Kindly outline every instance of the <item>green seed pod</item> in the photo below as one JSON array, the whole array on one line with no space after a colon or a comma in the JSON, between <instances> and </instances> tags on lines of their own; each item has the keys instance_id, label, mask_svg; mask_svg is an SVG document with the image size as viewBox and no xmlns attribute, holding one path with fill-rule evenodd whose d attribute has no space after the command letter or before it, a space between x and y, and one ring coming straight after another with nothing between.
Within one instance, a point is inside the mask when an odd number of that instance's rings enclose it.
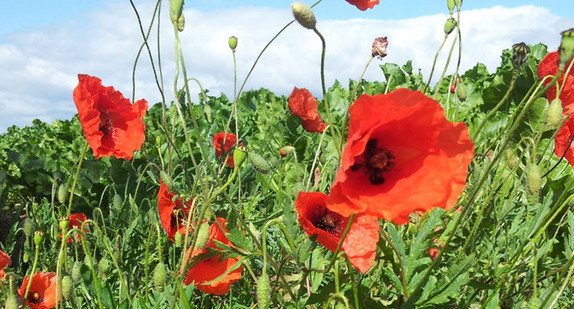
<instances>
[{"instance_id":1,"label":"green seed pod","mask_svg":"<svg viewBox=\"0 0 574 309\"><path fill-rule=\"evenodd\" d=\"M61 283L62 295L65 300L70 300L72 296L73 286L72 278L69 276L64 276L62 279Z\"/></svg>"},{"instance_id":2,"label":"green seed pod","mask_svg":"<svg viewBox=\"0 0 574 309\"><path fill-rule=\"evenodd\" d=\"M111 266L111 262L105 257L104 257L99 261L98 266L98 268L101 273L106 274L109 272Z\"/></svg>"},{"instance_id":3,"label":"green seed pod","mask_svg":"<svg viewBox=\"0 0 574 309\"><path fill-rule=\"evenodd\" d=\"M466 87L464 83L461 83L456 89L455 91L458 98L461 102L464 102L467 98L467 92Z\"/></svg>"},{"instance_id":4,"label":"green seed pod","mask_svg":"<svg viewBox=\"0 0 574 309\"><path fill-rule=\"evenodd\" d=\"M77 284L78 283L81 281L81 269L82 263L79 261L75 261L73 265L71 275L73 282Z\"/></svg>"},{"instance_id":5,"label":"green seed pod","mask_svg":"<svg viewBox=\"0 0 574 309\"><path fill-rule=\"evenodd\" d=\"M237 37L233 36L231 36L230 38L229 36L228 42L229 46L232 51L235 51L236 47L237 47L238 41Z\"/></svg>"},{"instance_id":6,"label":"green seed pod","mask_svg":"<svg viewBox=\"0 0 574 309\"><path fill-rule=\"evenodd\" d=\"M210 226L207 222L203 222L199 228L198 236L195 247L197 249L202 249L206 244L209 238L209 234Z\"/></svg>"},{"instance_id":7,"label":"green seed pod","mask_svg":"<svg viewBox=\"0 0 574 309\"><path fill-rule=\"evenodd\" d=\"M574 28L572 28L561 32L562 38L561 43L559 49L559 66L563 68L570 62L574 55Z\"/></svg>"},{"instance_id":8,"label":"green seed pod","mask_svg":"<svg viewBox=\"0 0 574 309\"><path fill-rule=\"evenodd\" d=\"M173 188L173 183L170 176L164 171L160 171L160 177L166 187L167 186L169 188Z\"/></svg>"},{"instance_id":9,"label":"green seed pod","mask_svg":"<svg viewBox=\"0 0 574 309\"><path fill-rule=\"evenodd\" d=\"M177 24L179 19L182 14L183 7L184 1L182 0L170 0L170 17L173 24Z\"/></svg>"},{"instance_id":10,"label":"green seed pod","mask_svg":"<svg viewBox=\"0 0 574 309\"><path fill-rule=\"evenodd\" d=\"M24 221L23 226L23 230L26 237L31 237L34 231L34 224L33 220L27 217Z\"/></svg>"},{"instance_id":11,"label":"green seed pod","mask_svg":"<svg viewBox=\"0 0 574 309\"><path fill-rule=\"evenodd\" d=\"M540 168L537 164L531 163L528 168L527 181L528 188L531 194L537 195L540 189L541 185L541 173Z\"/></svg>"},{"instance_id":12,"label":"green seed pod","mask_svg":"<svg viewBox=\"0 0 574 309\"><path fill-rule=\"evenodd\" d=\"M177 28L178 26L178 31L181 32L184 30L185 24L185 18L183 14L178 18Z\"/></svg>"},{"instance_id":13,"label":"green seed pod","mask_svg":"<svg viewBox=\"0 0 574 309\"><path fill-rule=\"evenodd\" d=\"M113 197L113 208L117 210L121 210L121 209L123 205L123 201L121 196L117 193L115 193Z\"/></svg>"},{"instance_id":14,"label":"green seed pod","mask_svg":"<svg viewBox=\"0 0 574 309\"><path fill-rule=\"evenodd\" d=\"M444 25L444 30L445 36L448 36L456 27L457 23L455 19L451 17L452 18L447 19L447 20Z\"/></svg>"},{"instance_id":15,"label":"green seed pod","mask_svg":"<svg viewBox=\"0 0 574 309\"><path fill-rule=\"evenodd\" d=\"M461 0L454 0L456 6L459 11L461 7L462 6L462 2L464 1Z\"/></svg>"},{"instance_id":16,"label":"green seed pod","mask_svg":"<svg viewBox=\"0 0 574 309\"><path fill-rule=\"evenodd\" d=\"M154 287L159 290L161 291L165 285L165 284L167 280L167 273L166 268L164 263L160 261L156 266L153 272L153 279Z\"/></svg>"},{"instance_id":17,"label":"green seed pod","mask_svg":"<svg viewBox=\"0 0 574 309\"><path fill-rule=\"evenodd\" d=\"M36 246L40 246L42 243L44 235L44 232L40 231L36 231L35 233L34 231L34 243Z\"/></svg>"},{"instance_id":18,"label":"green seed pod","mask_svg":"<svg viewBox=\"0 0 574 309\"><path fill-rule=\"evenodd\" d=\"M316 25L316 19L313 12L310 7L305 4L301 2L294 2L291 6L294 17L299 23L299 24L308 29L315 29Z\"/></svg>"},{"instance_id":19,"label":"green seed pod","mask_svg":"<svg viewBox=\"0 0 574 309\"><path fill-rule=\"evenodd\" d=\"M257 171L262 174L268 174L271 170L271 166L267 160L262 156L255 152L251 152L249 157L250 161L255 169Z\"/></svg>"},{"instance_id":20,"label":"green seed pod","mask_svg":"<svg viewBox=\"0 0 574 309\"><path fill-rule=\"evenodd\" d=\"M246 159L247 157L248 151L246 147L241 145L238 145L233 152L233 157L234 167L236 168L240 168L243 163Z\"/></svg>"},{"instance_id":21,"label":"green seed pod","mask_svg":"<svg viewBox=\"0 0 574 309\"><path fill-rule=\"evenodd\" d=\"M453 14L453 10L455 5L454 0L447 0L447 5L450 15L452 15Z\"/></svg>"},{"instance_id":22,"label":"green seed pod","mask_svg":"<svg viewBox=\"0 0 574 309\"><path fill-rule=\"evenodd\" d=\"M270 289L269 278L265 271L263 271L263 272L257 283L257 290L258 308L261 309L268 309L270 306L271 301L270 296Z\"/></svg>"},{"instance_id":23,"label":"green seed pod","mask_svg":"<svg viewBox=\"0 0 574 309\"><path fill-rule=\"evenodd\" d=\"M16 298L14 294L9 294L7 298L6 299L4 308L7 309L18 309L18 303Z\"/></svg>"},{"instance_id":24,"label":"green seed pod","mask_svg":"<svg viewBox=\"0 0 574 309\"><path fill-rule=\"evenodd\" d=\"M563 113L562 103L560 99L559 98L555 98L550 104L547 110L546 115L546 124L549 128L553 130L557 128L561 124L562 120L562 111Z\"/></svg>"},{"instance_id":25,"label":"green seed pod","mask_svg":"<svg viewBox=\"0 0 574 309\"><path fill-rule=\"evenodd\" d=\"M60 203L61 204L65 204L67 200L68 194L68 189L66 185L65 184L61 184L58 189L57 196L57 198Z\"/></svg>"}]
</instances>

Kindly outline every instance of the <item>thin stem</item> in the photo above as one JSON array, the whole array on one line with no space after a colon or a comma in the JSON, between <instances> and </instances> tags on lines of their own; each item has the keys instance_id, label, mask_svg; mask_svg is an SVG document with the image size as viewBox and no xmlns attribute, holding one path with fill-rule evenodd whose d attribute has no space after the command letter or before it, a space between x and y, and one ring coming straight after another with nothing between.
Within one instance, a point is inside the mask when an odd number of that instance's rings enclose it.
<instances>
[{"instance_id":1,"label":"thin stem","mask_svg":"<svg viewBox=\"0 0 574 309\"><path fill-rule=\"evenodd\" d=\"M385 232L383 228L379 229L381 235L382 235L395 253L396 256L400 266L400 274L399 274L402 286L403 298L405 302L407 300L409 296L408 291L408 286L406 281L405 274L404 262L398 250L387 233Z\"/></svg>"},{"instance_id":2,"label":"thin stem","mask_svg":"<svg viewBox=\"0 0 574 309\"><path fill-rule=\"evenodd\" d=\"M446 34L441 44L436 52L431 70L428 81L427 82L423 91L423 93L426 93L426 89L427 89L432 79L432 77L434 73L435 67L437 62L438 56L440 52L444 46L448 37Z\"/></svg>"},{"instance_id":3,"label":"thin stem","mask_svg":"<svg viewBox=\"0 0 574 309\"><path fill-rule=\"evenodd\" d=\"M340 251L344 241L354 221L356 214L352 214L349 218L349 220L345 230L344 231L342 235L338 245L328 266L325 270L325 272L329 272L331 268L337 259L338 255Z\"/></svg>"}]
</instances>

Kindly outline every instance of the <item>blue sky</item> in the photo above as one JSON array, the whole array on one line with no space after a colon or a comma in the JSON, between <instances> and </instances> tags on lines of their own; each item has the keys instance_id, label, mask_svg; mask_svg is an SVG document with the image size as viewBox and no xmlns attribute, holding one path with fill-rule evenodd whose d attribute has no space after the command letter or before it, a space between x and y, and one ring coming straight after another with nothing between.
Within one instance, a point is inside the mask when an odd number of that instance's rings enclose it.
<instances>
[{"instance_id":1,"label":"blue sky","mask_svg":"<svg viewBox=\"0 0 574 309\"><path fill-rule=\"evenodd\" d=\"M132 91L132 68L141 40L138 24L128 0L4 0L0 12L0 73L0 134L12 125L26 126L36 118L49 122L58 119L70 119L77 111L72 99L72 92L77 83L77 73L84 73L100 77L106 86L111 85L129 97ZM379 63L390 62L401 65L410 60L414 68L428 76L435 51L444 37L443 26L448 14L445 0L384 0L372 10L360 11L343 0L324 0L314 9L319 28L327 40L326 83L330 85L337 80L344 84L350 79L357 79L370 55L370 48L374 37L389 36L388 56L369 67L364 77L368 80L384 80ZM226 40L233 34L239 38L237 53L238 80L242 80L263 46L287 23L293 19L290 9L291 0L188 0L185 7L186 29L180 34L188 73L199 80L214 95L225 94L232 97L233 85L233 63ZM462 73L481 61L492 72L499 65L501 51L521 41L528 44L545 43L552 51L558 47L561 31L574 27L574 5L571 0L464 0L461 27L463 42ZM267 50L246 85L246 89L267 88L280 95L288 95L294 86L308 88L315 96L320 97L319 66L321 45L315 34L294 23ZM161 39L164 86L171 89L174 77L173 38L167 16L169 2L164 0ZM152 104L160 100L147 57L143 57L138 65L136 77L136 99L145 98ZM144 24L148 24L156 0L134 0ZM447 61L443 52L437 60L439 69Z\"/></svg>"}]
</instances>

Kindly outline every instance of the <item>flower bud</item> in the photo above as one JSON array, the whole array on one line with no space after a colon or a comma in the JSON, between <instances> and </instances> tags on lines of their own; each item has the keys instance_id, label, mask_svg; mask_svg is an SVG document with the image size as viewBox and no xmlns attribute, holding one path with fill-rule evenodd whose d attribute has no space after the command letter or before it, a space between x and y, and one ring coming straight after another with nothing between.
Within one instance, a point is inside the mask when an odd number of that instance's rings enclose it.
<instances>
[{"instance_id":1,"label":"flower bud","mask_svg":"<svg viewBox=\"0 0 574 309\"><path fill-rule=\"evenodd\" d=\"M61 281L61 287L62 295L65 300L70 300L72 296L73 285L72 278L69 276L64 276Z\"/></svg>"},{"instance_id":2,"label":"flower bud","mask_svg":"<svg viewBox=\"0 0 574 309\"><path fill-rule=\"evenodd\" d=\"M293 146L285 146L280 149L280 154L282 157L286 157L291 154L294 153L295 149Z\"/></svg>"},{"instance_id":3,"label":"flower bud","mask_svg":"<svg viewBox=\"0 0 574 309\"><path fill-rule=\"evenodd\" d=\"M373 41L372 48L372 56L375 57L379 58L381 60L387 55L387 51L388 43L387 37L378 37Z\"/></svg>"},{"instance_id":4,"label":"flower bud","mask_svg":"<svg viewBox=\"0 0 574 309\"><path fill-rule=\"evenodd\" d=\"M34 231L34 224L33 220L27 217L24 221L23 226L23 230L26 237L31 237Z\"/></svg>"},{"instance_id":5,"label":"flower bud","mask_svg":"<svg viewBox=\"0 0 574 309\"><path fill-rule=\"evenodd\" d=\"M177 248L181 247L183 240L183 235L178 231L180 230L176 231L174 238L174 244L176 248Z\"/></svg>"},{"instance_id":6,"label":"flower bud","mask_svg":"<svg viewBox=\"0 0 574 309\"><path fill-rule=\"evenodd\" d=\"M445 36L448 36L456 27L457 23L455 19L451 17L452 18L447 19L447 20L444 25L444 30Z\"/></svg>"},{"instance_id":7,"label":"flower bud","mask_svg":"<svg viewBox=\"0 0 574 309\"><path fill-rule=\"evenodd\" d=\"M160 261L156 266L153 272L153 279L154 287L159 290L162 290L167 280L167 275L166 268L164 263Z\"/></svg>"},{"instance_id":8,"label":"flower bud","mask_svg":"<svg viewBox=\"0 0 574 309\"><path fill-rule=\"evenodd\" d=\"M266 174L270 172L271 170L271 166L267 160L256 152L251 152L249 156L250 161L252 164L255 170L262 174Z\"/></svg>"},{"instance_id":9,"label":"flower bud","mask_svg":"<svg viewBox=\"0 0 574 309\"><path fill-rule=\"evenodd\" d=\"M205 118L206 119L208 123L212 123L212 109L210 105L209 104L205 104L203 107L203 111Z\"/></svg>"},{"instance_id":10,"label":"flower bud","mask_svg":"<svg viewBox=\"0 0 574 309\"><path fill-rule=\"evenodd\" d=\"M58 201L62 204L65 204L68 196L68 190L66 185L65 184L61 184L58 189L57 197Z\"/></svg>"},{"instance_id":11,"label":"flower bud","mask_svg":"<svg viewBox=\"0 0 574 309\"><path fill-rule=\"evenodd\" d=\"M464 83L461 83L456 87L455 91L458 98L461 102L464 102L467 98L467 92L466 87Z\"/></svg>"},{"instance_id":12,"label":"flower bud","mask_svg":"<svg viewBox=\"0 0 574 309\"><path fill-rule=\"evenodd\" d=\"M531 194L537 195L541 186L541 173L540 168L537 164L531 163L528 168L527 181L528 188Z\"/></svg>"},{"instance_id":13,"label":"flower bud","mask_svg":"<svg viewBox=\"0 0 574 309\"><path fill-rule=\"evenodd\" d=\"M123 203L122 197L117 193L115 193L113 197L113 203L112 201L113 208L117 210L121 210Z\"/></svg>"},{"instance_id":14,"label":"flower bud","mask_svg":"<svg viewBox=\"0 0 574 309\"><path fill-rule=\"evenodd\" d=\"M459 11L461 7L462 6L462 2L464 1L461 0L454 0L456 6Z\"/></svg>"},{"instance_id":15,"label":"flower bud","mask_svg":"<svg viewBox=\"0 0 574 309\"><path fill-rule=\"evenodd\" d=\"M561 43L559 49L559 66L563 68L570 62L574 55L574 28L572 28L561 32L562 38Z\"/></svg>"},{"instance_id":16,"label":"flower bud","mask_svg":"<svg viewBox=\"0 0 574 309\"><path fill-rule=\"evenodd\" d=\"M177 23L178 31L181 32L184 30L185 24L185 18L183 14L179 16Z\"/></svg>"},{"instance_id":17,"label":"flower bud","mask_svg":"<svg viewBox=\"0 0 574 309\"><path fill-rule=\"evenodd\" d=\"M228 42L229 46L232 51L235 51L236 47L237 47L238 41L237 37L233 36L231 36L230 38L229 36Z\"/></svg>"},{"instance_id":18,"label":"flower bud","mask_svg":"<svg viewBox=\"0 0 574 309\"><path fill-rule=\"evenodd\" d=\"M528 57L527 56L529 52L530 54L530 48L523 42L515 44L512 47L513 50L512 61L514 68L518 68L519 67L527 61Z\"/></svg>"},{"instance_id":19,"label":"flower bud","mask_svg":"<svg viewBox=\"0 0 574 309\"><path fill-rule=\"evenodd\" d=\"M557 98L555 98L550 104L547 110L546 119L546 124L549 128L553 130L555 129L561 124L562 120L562 114L563 110L562 106L561 99Z\"/></svg>"},{"instance_id":20,"label":"flower bud","mask_svg":"<svg viewBox=\"0 0 574 309\"><path fill-rule=\"evenodd\" d=\"M291 6L294 17L299 23L299 24L308 29L315 29L316 25L316 19L310 7L305 4L301 2L294 2Z\"/></svg>"},{"instance_id":21,"label":"flower bud","mask_svg":"<svg viewBox=\"0 0 574 309\"><path fill-rule=\"evenodd\" d=\"M203 222L199 228L198 236L195 247L196 249L200 249L204 247L208 240L209 236L209 232L210 226L207 222Z\"/></svg>"},{"instance_id":22,"label":"flower bud","mask_svg":"<svg viewBox=\"0 0 574 309\"><path fill-rule=\"evenodd\" d=\"M111 262L105 257L104 257L99 261L98 266L98 268L101 273L106 274L109 272L111 266Z\"/></svg>"},{"instance_id":23,"label":"flower bud","mask_svg":"<svg viewBox=\"0 0 574 309\"><path fill-rule=\"evenodd\" d=\"M165 186L166 186L169 188L173 188L173 183L170 176L164 171L160 171L160 177Z\"/></svg>"},{"instance_id":24,"label":"flower bud","mask_svg":"<svg viewBox=\"0 0 574 309\"><path fill-rule=\"evenodd\" d=\"M447 6L450 14L452 17L454 7L455 5L454 0L447 0Z\"/></svg>"},{"instance_id":25,"label":"flower bud","mask_svg":"<svg viewBox=\"0 0 574 309\"><path fill-rule=\"evenodd\" d=\"M18 303L16 298L14 294L10 293L6 299L4 308L7 309L18 309Z\"/></svg>"},{"instance_id":26,"label":"flower bud","mask_svg":"<svg viewBox=\"0 0 574 309\"><path fill-rule=\"evenodd\" d=\"M233 153L233 157L234 167L237 168L241 167L241 166L246 159L247 157L247 153L248 151L246 147L241 145L239 145L234 149Z\"/></svg>"},{"instance_id":27,"label":"flower bud","mask_svg":"<svg viewBox=\"0 0 574 309\"><path fill-rule=\"evenodd\" d=\"M173 24L178 24L178 21L182 13L184 1L182 0L170 0L170 17Z\"/></svg>"},{"instance_id":28,"label":"flower bud","mask_svg":"<svg viewBox=\"0 0 574 309\"><path fill-rule=\"evenodd\" d=\"M268 309L270 306L271 301L270 296L270 289L269 278L265 271L263 271L263 272L257 283L257 290L258 308L261 309Z\"/></svg>"},{"instance_id":29,"label":"flower bud","mask_svg":"<svg viewBox=\"0 0 574 309\"><path fill-rule=\"evenodd\" d=\"M34 234L34 243L36 246L40 246L42 243L44 235L44 232L40 231L36 231Z\"/></svg>"},{"instance_id":30,"label":"flower bud","mask_svg":"<svg viewBox=\"0 0 574 309\"><path fill-rule=\"evenodd\" d=\"M513 150L511 149L506 149L505 153L506 155L506 161L508 165L509 168L513 170L516 165L516 156Z\"/></svg>"},{"instance_id":31,"label":"flower bud","mask_svg":"<svg viewBox=\"0 0 574 309\"><path fill-rule=\"evenodd\" d=\"M71 276L72 279L74 283L79 283L82 278L81 277L81 269L82 263L79 261L75 261L72 267Z\"/></svg>"}]
</instances>

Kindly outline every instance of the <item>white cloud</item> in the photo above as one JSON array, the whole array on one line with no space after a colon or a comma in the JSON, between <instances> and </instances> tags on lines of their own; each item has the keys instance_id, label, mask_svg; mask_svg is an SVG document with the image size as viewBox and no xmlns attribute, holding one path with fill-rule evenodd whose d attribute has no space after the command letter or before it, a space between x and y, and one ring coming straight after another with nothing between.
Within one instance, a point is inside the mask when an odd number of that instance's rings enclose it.
<instances>
[{"instance_id":1,"label":"white cloud","mask_svg":"<svg viewBox=\"0 0 574 309\"><path fill-rule=\"evenodd\" d=\"M64 22L0 37L0 95L0 132L4 132L9 125L28 125L34 117L49 121L69 118L76 112L72 97L78 73L85 73L102 78L104 85L111 85L131 98L133 61L142 41L136 17L128 4L111 4L106 10L94 11ZM197 77L212 95L222 92L231 97L233 89L233 67L231 53L227 45L228 36L234 35L240 38L236 54L239 86L261 49L292 18L291 11L266 8L245 8L204 13L190 9L185 10L186 28L180 35L189 77ZM411 58L414 68L420 68L427 79L435 52L443 38L443 25L447 15L434 15L405 20L319 20L318 27L327 40L326 73L328 87L337 79L345 84L350 79L357 79L369 57L371 44L375 37L387 36L389 40L389 54L382 62L393 62L401 65ZM531 44L542 42L548 45L550 50L555 50L559 43L559 32L572 26L572 21L552 15L547 9L531 6L524 6L517 8L498 7L463 12L461 24L463 39L462 73L479 62L485 63L491 72L499 65L501 50L521 41ZM265 52L247 84L246 89L268 88L279 94L288 95L294 86L308 88L320 98L320 60L321 42L313 32L294 23ZM174 53L174 36L167 15L168 10L165 6L162 11L161 40L162 66L167 99L173 99ZM144 97L152 104L161 99L154 81L146 50L140 56L136 74L136 99ZM366 80L383 80L383 75L378 65L381 61L373 61L365 76ZM153 10L153 4L147 3L138 6L146 32ZM157 28L153 28L150 44L153 54L157 59ZM437 66L440 72L450 45L446 43Z\"/></svg>"}]
</instances>

